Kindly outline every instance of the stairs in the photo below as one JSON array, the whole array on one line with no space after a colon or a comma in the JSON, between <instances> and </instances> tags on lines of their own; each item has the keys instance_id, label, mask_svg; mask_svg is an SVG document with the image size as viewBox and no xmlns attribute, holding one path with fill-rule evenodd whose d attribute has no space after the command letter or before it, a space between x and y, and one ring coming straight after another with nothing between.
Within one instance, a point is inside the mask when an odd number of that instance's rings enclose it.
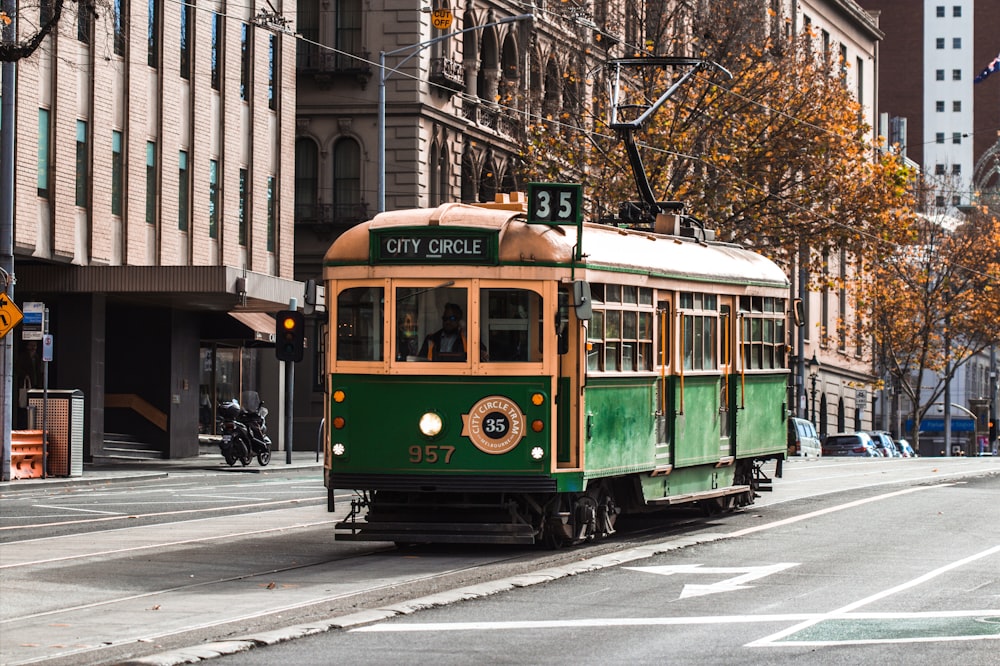
<instances>
[{"instance_id":1,"label":"stairs","mask_svg":"<svg viewBox=\"0 0 1000 666\"><path fill-rule=\"evenodd\" d=\"M147 443L139 441L132 435L121 433L105 433L103 454L94 456L95 462L101 460L163 460L163 452Z\"/></svg>"}]
</instances>

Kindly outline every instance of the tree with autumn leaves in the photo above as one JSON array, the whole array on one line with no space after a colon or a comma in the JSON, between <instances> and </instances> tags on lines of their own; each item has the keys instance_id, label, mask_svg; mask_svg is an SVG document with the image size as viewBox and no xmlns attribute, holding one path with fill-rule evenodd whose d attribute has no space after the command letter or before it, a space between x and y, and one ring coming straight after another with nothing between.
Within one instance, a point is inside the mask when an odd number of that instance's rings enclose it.
<instances>
[{"instance_id":1,"label":"tree with autumn leaves","mask_svg":"<svg viewBox=\"0 0 1000 666\"><path fill-rule=\"evenodd\" d=\"M893 388L910 399L914 443L919 445L919 424L932 406L942 403L946 384L954 380L957 368L992 345L1000 345L1000 217L985 208L975 208L956 218L941 214L922 218L898 246L892 257L872 267L872 278L867 284L873 319L873 331L879 364L889 377Z\"/></svg>"},{"instance_id":2,"label":"tree with autumn leaves","mask_svg":"<svg viewBox=\"0 0 1000 666\"><path fill-rule=\"evenodd\" d=\"M854 256L876 257L890 251L880 240L902 234L910 220L899 212L908 209L910 173L897 153L876 151L870 128L861 123L859 108L839 73L846 66L830 54L817 53L814 37L807 32L775 43L769 14L747 9L760 4L736 0L730 4L714 3L711 15L664 18L654 43L632 54L681 55L711 60L732 73L732 79L705 69L675 92L637 136L649 183L659 199L682 201L688 212L718 231L719 237L756 249L789 269L798 258L804 239L815 251L809 254L812 272L819 275L824 248L841 247ZM591 219L608 219L623 201L637 199L630 166L619 137L608 127L609 97L600 92L599 78L594 81L593 117L543 117L529 127L529 143L524 153L524 179L583 183ZM628 84L639 108L644 100L657 99L678 74L672 68L637 70ZM657 44L669 44L674 53L665 54Z\"/></svg>"}]
</instances>

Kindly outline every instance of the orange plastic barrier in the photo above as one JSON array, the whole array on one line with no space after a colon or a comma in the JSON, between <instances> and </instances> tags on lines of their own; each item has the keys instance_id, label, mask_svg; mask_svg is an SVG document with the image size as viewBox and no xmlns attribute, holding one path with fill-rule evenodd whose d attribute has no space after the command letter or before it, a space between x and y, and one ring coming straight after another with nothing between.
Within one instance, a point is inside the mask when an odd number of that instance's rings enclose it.
<instances>
[{"instance_id":1,"label":"orange plastic barrier","mask_svg":"<svg viewBox=\"0 0 1000 666\"><path fill-rule=\"evenodd\" d=\"M13 430L11 434L11 474L13 479L43 478L43 430Z\"/></svg>"}]
</instances>

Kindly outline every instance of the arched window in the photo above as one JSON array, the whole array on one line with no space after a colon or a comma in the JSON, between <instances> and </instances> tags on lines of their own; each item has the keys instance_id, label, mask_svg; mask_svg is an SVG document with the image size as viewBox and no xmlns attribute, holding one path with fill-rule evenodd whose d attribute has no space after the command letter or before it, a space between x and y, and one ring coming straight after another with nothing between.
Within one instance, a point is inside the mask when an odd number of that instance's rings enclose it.
<instances>
[{"instance_id":1,"label":"arched window","mask_svg":"<svg viewBox=\"0 0 1000 666\"><path fill-rule=\"evenodd\" d=\"M837 432L846 432L846 417L845 406L843 398L841 397L838 402L837 425Z\"/></svg>"},{"instance_id":2,"label":"arched window","mask_svg":"<svg viewBox=\"0 0 1000 666\"><path fill-rule=\"evenodd\" d=\"M461 193L461 201L464 203L473 203L477 201L478 184L477 169L472 152L466 144L463 151L462 164Z\"/></svg>"},{"instance_id":3,"label":"arched window","mask_svg":"<svg viewBox=\"0 0 1000 666\"><path fill-rule=\"evenodd\" d=\"M352 138L345 138L337 139L334 145L333 154L333 194L334 214L336 221L356 221L363 216L361 210L361 166L360 147L357 141Z\"/></svg>"},{"instance_id":4,"label":"arched window","mask_svg":"<svg viewBox=\"0 0 1000 666\"><path fill-rule=\"evenodd\" d=\"M294 213L296 221L315 219L317 212L316 207L318 203L318 148L315 142L309 138L298 138L295 144L295 176Z\"/></svg>"},{"instance_id":5,"label":"arched window","mask_svg":"<svg viewBox=\"0 0 1000 666\"><path fill-rule=\"evenodd\" d=\"M450 200L451 194L449 185L450 181L449 176L450 168L447 145L442 143L435 142L431 147L430 158L431 167L429 176L430 202L431 206L438 206Z\"/></svg>"},{"instance_id":6,"label":"arched window","mask_svg":"<svg viewBox=\"0 0 1000 666\"><path fill-rule=\"evenodd\" d=\"M479 182L479 196L477 200L480 202L494 202L497 189L497 175L492 154L488 154L483 164Z\"/></svg>"},{"instance_id":7,"label":"arched window","mask_svg":"<svg viewBox=\"0 0 1000 666\"><path fill-rule=\"evenodd\" d=\"M818 426L820 435L823 436L829 434L828 425L828 414L827 412L828 408L826 394L821 394L820 401L819 423Z\"/></svg>"}]
</instances>

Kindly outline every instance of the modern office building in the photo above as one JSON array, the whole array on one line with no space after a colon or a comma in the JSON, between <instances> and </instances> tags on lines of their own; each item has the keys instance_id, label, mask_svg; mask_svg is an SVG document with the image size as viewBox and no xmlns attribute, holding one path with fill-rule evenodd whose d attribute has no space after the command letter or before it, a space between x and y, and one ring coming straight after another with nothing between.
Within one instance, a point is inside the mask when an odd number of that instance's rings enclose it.
<instances>
[{"instance_id":1,"label":"modern office building","mask_svg":"<svg viewBox=\"0 0 1000 666\"><path fill-rule=\"evenodd\" d=\"M272 313L303 297L303 285L293 280L294 238L295 41L291 35L259 26L251 4L208 0L195 3L140 0L111 3L109 13L96 13L88 3L66 3L59 25L34 54L16 63L16 174L13 234L14 298L23 309L43 302L55 348L48 369L48 388L82 390L85 402L85 455L109 455L113 439L130 439L163 458L198 455L198 434L213 431L215 401L255 389L271 404L279 404L279 368L270 345L274 332ZM36 4L23 6L19 24L29 27L45 20ZM13 334L16 360L33 341L22 326ZM26 426L30 414L15 404L14 428ZM15 360L14 387L26 380Z\"/></svg>"}]
</instances>

